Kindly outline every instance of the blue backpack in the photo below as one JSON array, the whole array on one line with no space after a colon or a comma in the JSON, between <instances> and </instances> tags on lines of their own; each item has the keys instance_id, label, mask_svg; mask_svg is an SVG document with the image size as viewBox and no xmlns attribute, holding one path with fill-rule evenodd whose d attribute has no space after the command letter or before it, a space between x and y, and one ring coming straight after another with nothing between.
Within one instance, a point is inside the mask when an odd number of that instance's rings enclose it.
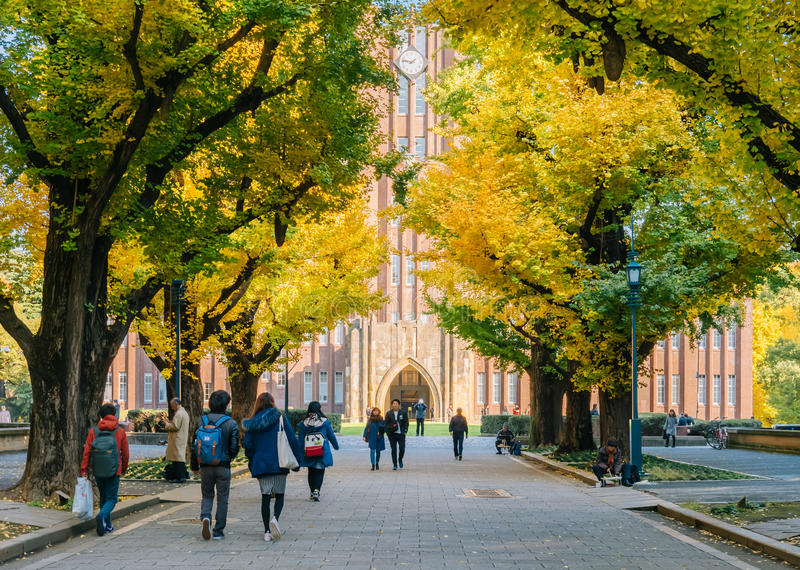
<instances>
[{"instance_id":1,"label":"blue backpack","mask_svg":"<svg viewBox=\"0 0 800 570\"><path fill-rule=\"evenodd\" d=\"M196 453L198 461L201 465L215 466L225 462L229 461L227 446L222 444L222 431L220 427L224 422L231 419L229 416L224 415L218 419L215 423L210 422L207 415L203 415L201 419L202 423L196 434Z\"/></svg>"}]
</instances>

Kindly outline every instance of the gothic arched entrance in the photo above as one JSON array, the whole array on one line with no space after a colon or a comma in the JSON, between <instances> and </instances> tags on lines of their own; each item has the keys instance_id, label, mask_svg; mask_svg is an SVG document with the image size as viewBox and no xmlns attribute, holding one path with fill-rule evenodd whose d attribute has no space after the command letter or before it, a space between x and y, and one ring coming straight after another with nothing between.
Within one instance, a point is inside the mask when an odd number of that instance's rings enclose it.
<instances>
[{"instance_id":1,"label":"gothic arched entrance","mask_svg":"<svg viewBox=\"0 0 800 570\"><path fill-rule=\"evenodd\" d=\"M378 387L376 401L384 413L390 406L390 402L397 397L401 402L401 407L408 410L421 397L432 411L435 418L441 416L441 395L433 379L427 371L415 360L409 358L396 364L385 374Z\"/></svg>"}]
</instances>

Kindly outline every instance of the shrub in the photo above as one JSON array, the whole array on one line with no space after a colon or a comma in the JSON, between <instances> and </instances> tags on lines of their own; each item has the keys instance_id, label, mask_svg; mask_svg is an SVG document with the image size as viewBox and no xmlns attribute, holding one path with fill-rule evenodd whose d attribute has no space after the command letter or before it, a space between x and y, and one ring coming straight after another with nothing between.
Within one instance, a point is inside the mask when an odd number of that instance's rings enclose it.
<instances>
[{"instance_id":1,"label":"shrub","mask_svg":"<svg viewBox=\"0 0 800 570\"><path fill-rule=\"evenodd\" d=\"M287 416L293 429L296 431L298 423L304 419L307 413L307 409L289 409L287 412ZM325 414L330 421L333 429L335 433L339 433L341 429L341 414L335 413L326 413Z\"/></svg>"},{"instance_id":2,"label":"shrub","mask_svg":"<svg viewBox=\"0 0 800 570\"><path fill-rule=\"evenodd\" d=\"M528 435L530 428L530 415L518 415L501 414L497 415L485 415L481 417L481 434L496 434L502 427L504 422L508 422L511 430L515 435Z\"/></svg>"},{"instance_id":3,"label":"shrub","mask_svg":"<svg viewBox=\"0 0 800 570\"><path fill-rule=\"evenodd\" d=\"M164 432L168 413L167 409L131 409L127 411L127 420L133 423L135 432Z\"/></svg>"},{"instance_id":4,"label":"shrub","mask_svg":"<svg viewBox=\"0 0 800 570\"><path fill-rule=\"evenodd\" d=\"M740 427L761 428L762 424L760 420L748 419L726 419L721 422L728 427ZM690 435L705 435L706 431L712 426L713 422L703 420L699 420L692 426L691 426L689 431Z\"/></svg>"},{"instance_id":5,"label":"shrub","mask_svg":"<svg viewBox=\"0 0 800 570\"><path fill-rule=\"evenodd\" d=\"M642 424L642 436L661 436L663 432L663 428L667 413L641 413L640 417Z\"/></svg>"}]
</instances>

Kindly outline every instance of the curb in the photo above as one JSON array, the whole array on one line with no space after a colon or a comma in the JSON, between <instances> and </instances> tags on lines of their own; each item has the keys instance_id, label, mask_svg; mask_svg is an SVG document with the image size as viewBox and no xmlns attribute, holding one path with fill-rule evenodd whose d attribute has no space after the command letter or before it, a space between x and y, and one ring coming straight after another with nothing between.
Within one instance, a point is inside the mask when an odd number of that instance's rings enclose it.
<instances>
[{"instance_id":1,"label":"curb","mask_svg":"<svg viewBox=\"0 0 800 570\"><path fill-rule=\"evenodd\" d=\"M0 565L10 560L21 556L59 543L89 531L93 531L95 527L95 522L93 518L85 521L78 519L67 521L31 532L21 536L0 542ZM173 491L169 490L159 494L145 495L119 503L113 511L115 518L125 516L158 504L162 502L172 502L167 499L163 499L162 495ZM231 472L232 479L249 471L246 465L235 468Z\"/></svg>"},{"instance_id":2,"label":"curb","mask_svg":"<svg viewBox=\"0 0 800 570\"><path fill-rule=\"evenodd\" d=\"M720 537L737 543L751 549L758 550L794 565L800 568L800 547L786 544L755 532L732 525L705 514L681 507L673 503L659 498L656 507L658 513L698 529L710 532ZM522 455L548 468L580 480L594 487L597 478L585 472L549 459L534 453L523 451Z\"/></svg>"}]
</instances>

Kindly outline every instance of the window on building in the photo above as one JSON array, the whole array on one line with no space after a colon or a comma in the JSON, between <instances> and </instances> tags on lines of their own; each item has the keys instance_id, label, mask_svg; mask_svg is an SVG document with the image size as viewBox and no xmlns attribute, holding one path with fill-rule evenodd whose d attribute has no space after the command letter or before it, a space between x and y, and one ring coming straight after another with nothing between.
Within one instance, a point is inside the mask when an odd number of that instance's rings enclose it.
<instances>
[{"instance_id":1,"label":"window on building","mask_svg":"<svg viewBox=\"0 0 800 570\"><path fill-rule=\"evenodd\" d=\"M270 371L264 371L261 376L261 382L264 383L269 383L270 379Z\"/></svg>"},{"instance_id":2,"label":"window on building","mask_svg":"<svg viewBox=\"0 0 800 570\"><path fill-rule=\"evenodd\" d=\"M706 375L698 375L697 378L698 393L697 396L698 404L707 405L707 392Z\"/></svg>"},{"instance_id":3,"label":"window on building","mask_svg":"<svg viewBox=\"0 0 800 570\"><path fill-rule=\"evenodd\" d=\"M737 329L735 325L732 325L727 332L727 344L729 349L735 350L737 346Z\"/></svg>"},{"instance_id":4,"label":"window on building","mask_svg":"<svg viewBox=\"0 0 800 570\"><path fill-rule=\"evenodd\" d=\"M721 349L722 343L722 335L720 331L714 328L713 333L713 347L716 351L717 350Z\"/></svg>"},{"instance_id":5,"label":"window on building","mask_svg":"<svg viewBox=\"0 0 800 570\"><path fill-rule=\"evenodd\" d=\"M415 146L414 153L416 158L420 160L424 159L426 155L426 137L415 137Z\"/></svg>"},{"instance_id":6,"label":"window on building","mask_svg":"<svg viewBox=\"0 0 800 570\"><path fill-rule=\"evenodd\" d=\"M119 391L118 399L122 401L127 401L127 372L118 372L118 393Z\"/></svg>"},{"instance_id":7,"label":"window on building","mask_svg":"<svg viewBox=\"0 0 800 570\"><path fill-rule=\"evenodd\" d=\"M304 344L307 345L312 345L313 341L313 334L309 333L304 336Z\"/></svg>"},{"instance_id":8,"label":"window on building","mask_svg":"<svg viewBox=\"0 0 800 570\"><path fill-rule=\"evenodd\" d=\"M158 380L158 399L159 403L166 403L167 397L166 381L164 377L159 373Z\"/></svg>"},{"instance_id":9,"label":"window on building","mask_svg":"<svg viewBox=\"0 0 800 570\"><path fill-rule=\"evenodd\" d=\"M397 111L398 115L408 115L409 105L409 79L400 73L398 76L398 106Z\"/></svg>"},{"instance_id":10,"label":"window on building","mask_svg":"<svg viewBox=\"0 0 800 570\"><path fill-rule=\"evenodd\" d=\"M322 346L327 346L328 344L329 337L328 336L329 333L327 328L323 330L323 331L319 336L319 345Z\"/></svg>"},{"instance_id":11,"label":"window on building","mask_svg":"<svg viewBox=\"0 0 800 570\"><path fill-rule=\"evenodd\" d=\"M398 137L397 142L397 150L402 151L408 153L410 150L409 143L409 139L406 137ZM394 204L394 199L393 202Z\"/></svg>"},{"instance_id":12,"label":"window on building","mask_svg":"<svg viewBox=\"0 0 800 570\"><path fill-rule=\"evenodd\" d=\"M502 382L502 372L494 372L493 375L493 400L492 400L494 404L501 404Z\"/></svg>"},{"instance_id":13,"label":"window on building","mask_svg":"<svg viewBox=\"0 0 800 570\"><path fill-rule=\"evenodd\" d=\"M144 373L143 376L144 391L143 398L143 402L146 403L152 404L153 398L153 373Z\"/></svg>"},{"instance_id":14,"label":"window on building","mask_svg":"<svg viewBox=\"0 0 800 570\"><path fill-rule=\"evenodd\" d=\"M415 263L413 258L408 257L406 260L406 286L413 286L415 283L415 273L414 275L415 267Z\"/></svg>"},{"instance_id":15,"label":"window on building","mask_svg":"<svg viewBox=\"0 0 800 570\"><path fill-rule=\"evenodd\" d=\"M343 323L338 323L335 328L334 341L335 345L343 345L345 336L345 327Z\"/></svg>"},{"instance_id":16,"label":"window on building","mask_svg":"<svg viewBox=\"0 0 800 570\"><path fill-rule=\"evenodd\" d=\"M477 375L477 401L482 404L486 403L486 374L480 371Z\"/></svg>"},{"instance_id":17,"label":"window on building","mask_svg":"<svg viewBox=\"0 0 800 570\"><path fill-rule=\"evenodd\" d=\"M671 345L672 349L676 350L680 349L680 343L681 339L680 334L676 333L674 333L671 338Z\"/></svg>"},{"instance_id":18,"label":"window on building","mask_svg":"<svg viewBox=\"0 0 800 570\"><path fill-rule=\"evenodd\" d=\"M721 405L721 375L713 375L712 398L712 403L715 405Z\"/></svg>"},{"instance_id":19,"label":"window on building","mask_svg":"<svg viewBox=\"0 0 800 570\"><path fill-rule=\"evenodd\" d=\"M428 313L423 312L420 316L420 322L426 324L430 322L430 314Z\"/></svg>"},{"instance_id":20,"label":"window on building","mask_svg":"<svg viewBox=\"0 0 800 570\"><path fill-rule=\"evenodd\" d=\"M698 348L703 350L707 348L707 336L708 335L704 334L699 338L698 343Z\"/></svg>"},{"instance_id":21,"label":"window on building","mask_svg":"<svg viewBox=\"0 0 800 570\"><path fill-rule=\"evenodd\" d=\"M671 404L676 406L680 405L680 374L673 374L671 377Z\"/></svg>"},{"instance_id":22,"label":"window on building","mask_svg":"<svg viewBox=\"0 0 800 570\"><path fill-rule=\"evenodd\" d=\"M404 318L405 321L414 321L415 319L415 313L412 311L410 311L405 313Z\"/></svg>"},{"instance_id":23,"label":"window on building","mask_svg":"<svg viewBox=\"0 0 800 570\"><path fill-rule=\"evenodd\" d=\"M657 388L656 392L657 400L657 404L662 405L665 403L665 375L657 375Z\"/></svg>"},{"instance_id":24,"label":"window on building","mask_svg":"<svg viewBox=\"0 0 800 570\"><path fill-rule=\"evenodd\" d=\"M286 383L287 371L287 364L279 364L276 374L276 387L285 387Z\"/></svg>"},{"instance_id":25,"label":"window on building","mask_svg":"<svg viewBox=\"0 0 800 570\"><path fill-rule=\"evenodd\" d=\"M343 372L339 371L335 371L334 397L334 402L338 404L344 402L344 378Z\"/></svg>"},{"instance_id":26,"label":"window on building","mask_svg":"<svg viewBox=\"0 0 800 570\"><path fill-rule=\"evenodd\" d=\"M426 87L426 76L423 74L418 77L415 82L415 115L425 115L427 108L426 101L424 95L424 91Z\"/></svg>"},{"instance_id":27,"label":"window on building","mask_svg":"<svg viewBox=\"0 0 800 570\"><path fill-rule=\"evenodd\" d=\"M208 382L207 382L205 383L204 384L204 401L208 401L213 390L212 383Z\"/></svg>"},{"instance_id":28,"label":"window on building","mask_svg":"<svg viewBox=\"0 0 800 570\"><path fill-rule=\"evenodd\" d=\"M121 344L121 348L123 348L127 347L128 343L128 335L126 334L123 338Z\"/></svg>"},{"instance_id":29,"label":"window on building","mask_svg":"<svg viewBox=\"0 0 800 570\"><path fill-rule=\"evenodd\" d=\"M304 371L303 402L307 403L313 400L312 371Z\"/></svg>"},{"instance_id":30,"label":"window on building","mask_svg":"<svg viewBox=\"0 0 800 570\"><path fill-rule=\"evenodd\" d=\"M109 402L113 399L113 376L111 372L108 371L105 385L104 396L104 401Z\"/></svg>"},{"instance_id":31,"label":"window on building","mask_svg":"<svg viewBox=\"0 0 800 570\"><path fill-rule=\"evenodd\" d=\"M517 402L518 377L517 373L508 373L508 400L510 404L516 404Z\"/></svg>"},{"instance_id":32,"label":"window on building","mask_svg":"<svg viewBox=\"0 0 800 570\"><path fill-rule=\"evenodd\" d=\"M415 29L415 48L421 53L427 57L427 32L425 26L420 26Z\"/></svg>"},{"instance_id":33,"label":"window on building","mask_svg":"<svg viewBox=\"0 0 800 570\"><path fill-rule=\"evenodd\" d=\"M391 314L391 323L394 324L399 322L400 318L400 312L398 311L393 311Z\"/></svg>"},{"instance_id":34,"label":"window on building","mask_svg":"<svg viewBox=\"0 0 800 570\"><path fill-rule=\"evenodd\" d=\"M736 381L736 375L728 375L727 382L727 397L728 405L732 406L736 405L736 388L737 390Z\"/></svg>"},{"instance_id":35,"label":"window on building","mask_svg":"<svg viewBox=\"0 0 800 570\"><path fill-rule=\"evenodd\" d=\"M657 347L663 349L665 346L665 342L664 340L660 340L658 341L657 342Z\"/></svg>"},{"instance_id":36,"label":"window on building","mask_svg":"<svg viewBox=\"0 0 800 570\"><path fill-rule=\"evenodd\" d=\"M427 260L425 260L421 262L420 267L421 270L426 271L430 269L430 262Z\"/></svg>"},{"instance_id":37,"label":"window on building","mask_svg":"<svg viewBox=\"0 0 800 570\"><path fill-rule=\"evenodd\" d=\"M328 371L319 371L319 403L328 403Z\"/></svg>"},{"instance_id":38,"label":"window on building","mask_svg":"<svg viewBox=\"0 0 800 570\"><path fill-rule=\"evenodd\" d=\"M391 259L391 285L395 286L399 285L400 281L401 267L401 256L397 254L392 254Z\"/></svg>"}]
</instances>

